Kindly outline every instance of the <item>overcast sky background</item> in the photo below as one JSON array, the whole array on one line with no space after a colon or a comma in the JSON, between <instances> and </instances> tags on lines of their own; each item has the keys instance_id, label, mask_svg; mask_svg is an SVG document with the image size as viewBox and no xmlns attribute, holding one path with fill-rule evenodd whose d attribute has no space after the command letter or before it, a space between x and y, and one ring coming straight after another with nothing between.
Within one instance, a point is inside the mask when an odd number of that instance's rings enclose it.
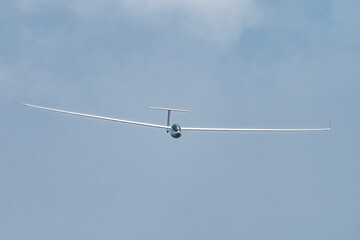
<instances>
[{"instance_id":1,"label":"overcast sky background","mask_svg":"<svg viewBox=\"0 0 360 240\"><path fill-rule=\"evenodd\" d=\"M360 140L360 80L360 2L353 0L278 1L232 0L213 1L197 0L91 0L85 1L1 0L0 13L0 239L293 239L360 239ZM333 127L331 133L212 133L184 132L180 139L173 139L162 130L70 116L23 107L22 102L118 118L164 124L166 120L166 112L146 110L148 106L170 107L190 109L191 113L174 113L171 120L183 126L206 127L300 128L327 127L331 118Z\"/></svg>"}]
</instances>

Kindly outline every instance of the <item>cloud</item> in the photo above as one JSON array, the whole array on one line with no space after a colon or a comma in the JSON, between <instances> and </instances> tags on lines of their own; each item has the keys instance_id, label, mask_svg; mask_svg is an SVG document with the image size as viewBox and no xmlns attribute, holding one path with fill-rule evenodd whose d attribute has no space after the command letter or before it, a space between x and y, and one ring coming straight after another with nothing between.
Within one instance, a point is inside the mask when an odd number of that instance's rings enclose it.
<instances>
[{"instance_id":1,"label":"cloud","mask_svg":"<svg viewBox=\"0 0 360 240\"><path fill-rule=\"evenodd\" d=\"M74 0L70 1L63 1L56 4L66 8L75 13L85 17L103 15L103 14L115 16L127 16L139 22L143 21L144 23L161 24L173 23L178 27L185 29L191 33L202 37L214 39L221 39L236 38L246 29L252 28L258 25L260 21L261 11L261 7L256 0L101 0ZM39 9L39 6L48 6L55 4L45 0L17 0L17 4L20 9L29 11L30 10Z\"/></svg>"},{"instance_id":2,"label":"cloud","mask_svg":"<svg viewBox=\"0 0 360 240\"><path fill-rule=\"evenodd\" d=\"M253 27L259 22L260 9L257 3L253 0L225 0L221 1L207 0L175 0L171 1L161 0L152 1L146 0L124 0L124 5L134 13L146 16L153 16L157 14L163 14L172 13L179 18L180 24L192 32L200 35L217 39L227 38L236 36L242 32L245 29Z\"/></svg>"}]
</instances>

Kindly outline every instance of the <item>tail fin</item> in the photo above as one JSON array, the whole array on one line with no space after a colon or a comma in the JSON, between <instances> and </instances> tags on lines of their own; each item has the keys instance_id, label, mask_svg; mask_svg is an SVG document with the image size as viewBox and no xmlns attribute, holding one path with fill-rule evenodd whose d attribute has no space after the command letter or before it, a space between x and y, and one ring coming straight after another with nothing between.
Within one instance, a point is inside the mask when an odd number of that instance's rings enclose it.
<instances>
[{"instance_id":1,"label":"tail fin","mask_svg":"<svg viewBox=\"0 0 360 240\"><path fill-rule=\"evenodd\" d=\"M149 109L156 110L161 110L168 111L167 124L167 126L170 126L170 113L171 111L184 112L191 112L188 110L179 109L167 108L152 107L148 107Z\"/></svg>"}]
</instances>

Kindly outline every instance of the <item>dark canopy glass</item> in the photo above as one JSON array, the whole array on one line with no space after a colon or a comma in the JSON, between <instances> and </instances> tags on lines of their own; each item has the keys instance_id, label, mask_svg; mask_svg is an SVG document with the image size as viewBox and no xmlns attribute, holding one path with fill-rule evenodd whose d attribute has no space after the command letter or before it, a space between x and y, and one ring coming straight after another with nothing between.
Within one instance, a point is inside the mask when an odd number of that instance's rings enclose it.
<instances>
[{"instance_id":1,"label":"dark canopy glass","mask_svg":"<svg viewBox=\"0 0 360 240\"><path fill-rule=\"evenodd\" d=\"M181 130L180 125L176 124L173 124L171 128L172 128L173 131L180 132Z\"/></svg>"}]
</instances>

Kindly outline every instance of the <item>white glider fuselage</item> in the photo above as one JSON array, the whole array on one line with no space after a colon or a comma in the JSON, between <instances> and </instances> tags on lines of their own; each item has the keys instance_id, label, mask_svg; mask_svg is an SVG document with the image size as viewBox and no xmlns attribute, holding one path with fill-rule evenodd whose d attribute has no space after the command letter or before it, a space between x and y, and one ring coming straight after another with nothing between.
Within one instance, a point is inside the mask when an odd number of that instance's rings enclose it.
<instances>
[{"instance_id":1,"label":"white glider fuselage","mask_svg":"<svg viewBox=\"0 0 360 240\"><path fill-rule=\"evenodd\" d=\"M181 128L179 124L173 124L170 129L170 135L174 138L180 138L181 136Z\"/></svg>"}]
</instances>

